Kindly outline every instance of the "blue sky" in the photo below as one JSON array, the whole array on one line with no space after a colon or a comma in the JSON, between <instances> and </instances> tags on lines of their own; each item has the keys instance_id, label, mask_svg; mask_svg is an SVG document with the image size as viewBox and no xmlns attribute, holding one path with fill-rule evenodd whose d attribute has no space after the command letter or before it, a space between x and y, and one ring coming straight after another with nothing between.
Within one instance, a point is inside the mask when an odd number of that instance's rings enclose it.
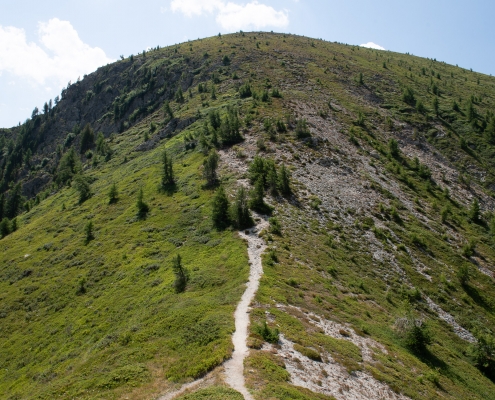
<instances>
[{"instance_id":1,"label":"blue sky","mask_svg":"<svg viewBox=\"0 0 495 400\"><path fill-rule=\"evenodd\" d=\"M257 30L284 32L358 45L372 42L388 50L434 58L487 74L495 74L495 25L493 21L495 2L476 0L470 2L454 0L417 0L410 2L391 0L372 1L358 0L335 1L297 0L98 0L66 0L62 2L49 0L2 0L0 6L0 127L10 127L28 118L35 106L41 107L45 101L55 97L68 82L124 55L135 54L149 47L163 46L222 33Z\"/></svg>"}]
</instances>

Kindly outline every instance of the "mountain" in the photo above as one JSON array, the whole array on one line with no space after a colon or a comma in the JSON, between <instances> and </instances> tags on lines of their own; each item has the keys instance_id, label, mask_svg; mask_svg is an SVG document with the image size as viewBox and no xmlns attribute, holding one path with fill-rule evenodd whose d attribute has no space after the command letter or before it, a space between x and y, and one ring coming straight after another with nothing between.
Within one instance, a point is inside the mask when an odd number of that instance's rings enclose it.
<instances>
[{"instance_id":1,"label":"mountain","mask_svg":"<svg viewBox=\"0 0 495 400\"><path fill-rule=\"evenodd\" d=\"M495 78L428 59L285 34L240 32L143 52L104 67L65 88L60 97L34 113L22 126L0 130L0 237L0 397L7 399L167 399L177 397L183 399L495 399L494 195L495 191Z\"/></svg>"}]
</instances>

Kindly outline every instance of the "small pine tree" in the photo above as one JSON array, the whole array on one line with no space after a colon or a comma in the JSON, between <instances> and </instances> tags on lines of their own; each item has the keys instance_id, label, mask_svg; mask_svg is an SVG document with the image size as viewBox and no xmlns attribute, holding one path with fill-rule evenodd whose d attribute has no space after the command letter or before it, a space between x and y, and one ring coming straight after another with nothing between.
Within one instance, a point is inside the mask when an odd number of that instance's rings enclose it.
<instances>
[{"instance_id":1,"label":"small pine tree","mask_svg":"<svg viewBox=\"0 0 495 400\"><path fill-rule=\"evenodd\" d=\"M253 225L253 222L250 215L249 211L247 194L245 189L242 185L237 192L236 198L231 210L231 220L236 228L240 230L247 228Z\"/></svg>"},{"instance_id":2,"label":"small pine tree","mask_svg":"<svg viewBox=\"0 0 495 400\"><path fill-rule=\"evenodd\" d=\"M423 103L419 98L416 102L416 109L419 113L424 114L426 112L426 108Z\"/></svg>"},{"instance_id":3,"label":"small pine tree","mask_svg":"<svg viewBox=\"0 0 495 400\"><path fill-rule=\"evenodd\" d=\"M149 211L149 206L144 202L143 197L143 191L141 188L138 194L137 206L138 212L138 217L141 219L145 218L147 214Z\"/></svg>"},{"instance_id":4,"label":"small pine tree","mask_svg":"<svg viewBox=\"0 0 495 400\"><path fill-rule=\"evenodd\" d=\"M225 229L230 223L229 212L230 205L224 189L221 185L216 192L215 196L213 200L212 209L212 217L213 225L219 230Z\"/></svg>"},{"instance_id":5,"label":"small pine tree","mask_svg":"<svg viewBox=\"0 0 495 400\"><path fill-rule=\"evenodd\" d=\"M250 195L249 207L255 211L264 212L266 209L266 205L263 198L264 196L264 188L263 179L260 177L256 182L254 187Z\"/></svg>"},{"instance_id":6,"label":"small pine tree","mask_svg":"<svg viewBox=\"0 0 495 400\"><path fill-rule=\"evenodd\" d=\"M278 187L283 196L287 196L286 197L290 195L292 191L290 185L290 176L289 172L283 163L278 174L279 177L278 182Z\"/></svg>"},{"instance_id":7,"label":"small pine tree","mask_svg":"<svg viewBox=\"0 0 495 400\"><path fill-rule=\"evenodd\" d=\"M433 103L432 103L435 114L437 117L439 114L439 102L438 97L435 96L433 100Z\"/></svg>"},{"instance_id":8,"label":"small pine tree","mask_svg":"<svg viewBox=\"0 0 495 400\"><path fill-rule=\"evenodd\" d=\"M8 218L13 219L21 210L24 203L24 198L22 195L22 188L20 183L17 183L11 191L7 201L5 205L5 209L4 213Z\"/></svg>"},{"instance_id":9,"label":"small pine tree","mask_svg":"<svg viewBox=\"0 0 495 400\"><path fill-rule=\"evenodd\" d=\"M109 204L113 204L117 202L118 200L118 190L116 184L114 183L111 187L108 195L109 197Z\"/></svg>"},{"instance_id":10,"label":"small pine tree","mask_svg":"<svg viewBox=\"0 0 495 400\"><path fill-rule=\"evenodd\" d=\"M181 293L185 291L187 284L189 279L188 272L182 265L181 256L178 254L173 260L172 265L172 269L175 276L175 280L173 284L176 293Z\"/></svg>"},{"instance_id":11,"label":"small pine tree","mask_svg":"<svg viewBox=\"0 0 495 400\"><path fill-rule=\"evenodd\" d=\"M203 176L206 180L208 186L212 186L216 184L217 180L217 172L219 157L218 153L213 149L212 149L207 157L203 163Z\"/></svg>"},{"instance_id":12,"label":"small pine tree","mask_svg":"<svg viewBox=\"0 0 495 400\"><path fill-rule=\"evenodd\" d=\"M87 244L94 239L93 224L93 223L94 222L90 221L86 224L85 229L85 240L86 244Z\"/></svg>"},{"instance_id":13,"label":"small pine tree","mask_svg":"<svg viewBox=\"0 0 495 400\"><path fill-rule=\"evenodd\" d=\"M0 195L0 221L4 218L5 214L5 195L6 194L2 193ZM1 152L1 147L0 150Z\"/></svg>"},{"instance_id":14,"label":"small pine tree","mask_svg":"<svg viewBox=\"0 0 495 400\"><path fill-rule=\"evenodd\" d=\"M357 83L360 85L364 85L364 81L362 72L360 72L358 76Z\"/></svg>"},{"instance_id":15,"label":"small pine tree","mask_svg":"<svg viewBox=\"0 0 495 400\"><path fill-rule=\"evenodd\" d=\"M310 137L311 135L310 131L307 125L307 121L304 119L302 119L297 121L296 128L295 133L296 131L296 137L299 139Z\"/></svg>"},{"instance_id":16,"label":"small pine tree","mask_svg":"<svg viewBox=\"0 0 495 400\"><path fill-rule=\"evenodd\" d=\"M457 102L454 100L452 105L452 109L457 112L460 112L460 108Z\"/></svg>"},{"instance_id":17,"label":"small pine tree","mask_svg":"<svg viewBox=\"0 0 495 400\"><path fill-rule=\"evenodd\" d=\"M212 100L216 100L217 99L215 86L212 86L211 93L211 98Z\"/></svg>"},{"instance_id":18,"label":"small pine tree","mask_svg":"<svg viewBox=\"0 0 495 400\"><path fill-rule=\"evenodd\" d=\"M470 271L469 267L465 264L464 264L460 266L457 272L457 278L458 278L461 285L464 286L469 282L470 276Z\"/></svg>"},{"instance_id":19,"label":"small pine tree","mask_svg":"<svg viewBox=\"0 0 495 400\"><path fill-rule=\"evenodd\" d=\"M476 119L476 111L474 107L473 102L470 100L469 99L467 106L466 114L467 116L468 121L470 122Z\"/></svg>"},{"instance_id":20,"label":"small pine tree","mask_svg":"<svg viewBox=\"0 0 495 400\"><path fill-rule=\"evenodd\" d=\"M82 155L84 153L94 145L94 134L93 130L89 124L88 122L84 128L81 133L81 138L80 151Z\"/></svg>"},{"instance_id":21,"label":"small pine tree","mask_svg":"<svg viewBox=\"0 0 495 400\"><path fill-rule=\"evenodd\" d=\"M400 151L397 140L393 139L390 139L388 143L389 151L390 155L395 158L398 158L400 155Z\"/></svg>"},{"instance_id":22,"label":"small pine tree","mask_svg":"<svg viewBox=\"0 0 495 400\"><path fill-rule=\"evenodd\" d=\"M18 225L17 218L13 218L11 222L11 232L13 232L17 231L18 227Z\"/></svg>"},{"instance_id":23,"label":"small pine tree","mask_svg":"<svg viewBox=\"0 0 495 400\"><path fill-rule=\"evenodd\" d=\"M165 150L162 156L163 170L162 183L162 187L166 187L174 184L175 180L174 178L173 165L171 157L168 156L166 151Z\"/></svg>"},{"instance_id":24,"label":"small pine tree","mask_svg":"<svg viewBox=\"0 0 495 400\"><path fill-rule=\"evenodd\" d=\"M478 201L477 198L474 198L468 213L469 219L474 222L479 222L480 216L480 206Z\"/></svg>"},{"instance_id":25,"label":"small pine tree","mask_svg":"<svg viewBox=\"0 0 495 400\"><path fill-rule=\"evenodd\" d=\"M5 217L1 220L0 225L0 238L3 238L11 233L11 227L10 222L8 218Z\"/></svg>"},{"instance_id":26,"label":"small pine tree","mask_svg":"<svg viewBox=\"0 0 495 400\"><path fill-rule=\"evenodd\" d=\"M275 163L271 160L270 159L267 163L266 167L267 171L266 182L269 191L272 196L276 196L278 193L278 189L279 179L275 165Z\"/></svg>"},{"instance_id":27,"label":"small pine tree","mask_svg":"<svg viewBox=\"0 0 495 400\"><path fill-rule=\"evenodd\" d=\"M179 87L175 95L175 99L177 103L183 103L184 101L184 97L183 92L181 87Z\"/></svg>"},{"instance_id":28,"label":"small pine tree","mask_svg":"<svg viewBox=\"0 0 495 400\"><path fill-rule=\"evenodd\" d=\"M167 120L168 121L174 118L174 115L169 102L167 101L165 101L163 106L164 114L165 112L165 117Z\"/></svg>"},{"instance_id":29,"label":"small pine tree","mask_svg":"<svg viewBox=\"0 0 495 400\"><path fill-rule=\"evenodd\" d=\"M74 185L75 189L79 192L79 203L81 204L85 201L91 197L90 179L82 174L79 174L74 177Z\"/></svg>"},{"instance_id":30,"label":"small pine tree","mask_svg":"<svg viewBox=\"0 0 495 400\"><path fill-rule=\"evenodd\" d=\"M403 93L402 100L406 103L412 106L413 106L417 103L416 102L415 96L413 91L410 87L406 87L405 89L404 87Z\"/></svg>"}]
</instances>

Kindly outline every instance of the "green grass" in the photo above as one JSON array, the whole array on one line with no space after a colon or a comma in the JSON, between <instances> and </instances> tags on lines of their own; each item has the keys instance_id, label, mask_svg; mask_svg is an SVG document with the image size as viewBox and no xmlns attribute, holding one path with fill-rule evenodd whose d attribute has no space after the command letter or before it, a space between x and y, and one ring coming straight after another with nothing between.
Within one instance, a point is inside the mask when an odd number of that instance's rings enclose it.
<instances>
[{"instance_id":1,"label":"green grass","mask_svg":"<svg viewBox=\"0 0 495 400\"><path fill-rule=\"evenodd\" d=\"M202 389L197 391L191 394L188 394L180 397L177 399L184 400L242 400L244 397L239 393L232 389L223 387L210 387L212 388Z\"/></svg>"},{"instance_id":2,"label":"green grass","mask_svg":"<svg viewBox=\"0 0 495 400\"><path fill-rule=\"evenodd\" d=\"M217 232L211 227L209 203L213 192L203 189L199 167L202 161L201 154L180 150L180 138L169 141L165 146L174 152L177 179L177 192L170 196L160 192L160 156L163 146L137 157L130 150L135 138L135 129L119 137L119 155L109 163L87 173L97 180L92 186L93 196L80 206L74 189L66 188L48 198L20 219L20 229L0 242L4 262L0 286L2 294L0 340L1 375L0 393L28 397L52 398L61 394L67 397L92 398L97 392L100 398L115 398L126 387L144 385L151 382L153 369L160 365L162 378L177 380L199 377L229 357L232 347L230 336L234 328L232 315L247 278L248 266L244 243L231 231ZM171 259L179 253L191 275L185 294L175 294L172 285ZM145 220L136 218L138 188L143 188L144 199L151 208ZM107 194L113 182L119 187L119 201L109 206ZM93 221L95 239L85 246L84 228L89 220ZM121 165L124 154L129 154L127 163Z\"/></svg>"}]
</instances>

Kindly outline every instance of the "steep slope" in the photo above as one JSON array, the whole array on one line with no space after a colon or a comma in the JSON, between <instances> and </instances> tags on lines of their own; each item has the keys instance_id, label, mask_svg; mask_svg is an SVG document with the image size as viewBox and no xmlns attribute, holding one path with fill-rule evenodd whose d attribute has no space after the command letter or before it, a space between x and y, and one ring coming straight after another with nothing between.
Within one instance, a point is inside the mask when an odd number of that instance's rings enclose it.
<instances>
[{"instance_id":1,"label":"steep slope","mask_svg":"<svg viewBox=\"0 0 495 400\"><path fill-rule=\"evenodd\" d=\"M249 277L247 246L236 230L245 226L234 211L226 229L217 229L211 205L223 186L232 204L242 188L253 189L251 206L272 218L260 236L268 247L263 256L263 275L250 314L249 353L243 373L253 398L336 399L401 398L494 398L495 327L493 274L495 222L492 216L494 201L495 79L433 60L274 33L241 33L190 42L141 54L104 67L64 90L61 100L20 127L1 131L3 213L6 236L0 241L0 395L6 398L155 398L209 372L208 379L183 398L238 398L239 394L225 387L231 380L222 366L233 352L234 313ZM174 260L179 253L189 276L185 291L175 290ZM174 166L175 184L162 186L164 150ZM215 146L220 156L217 182L206 172ZM291 172L290 192L281 177L284 167ZM150 212L136 206L141 189ZM109 204L109 190L115 183L118 197Z\"/></svg>"}]
</instances>

